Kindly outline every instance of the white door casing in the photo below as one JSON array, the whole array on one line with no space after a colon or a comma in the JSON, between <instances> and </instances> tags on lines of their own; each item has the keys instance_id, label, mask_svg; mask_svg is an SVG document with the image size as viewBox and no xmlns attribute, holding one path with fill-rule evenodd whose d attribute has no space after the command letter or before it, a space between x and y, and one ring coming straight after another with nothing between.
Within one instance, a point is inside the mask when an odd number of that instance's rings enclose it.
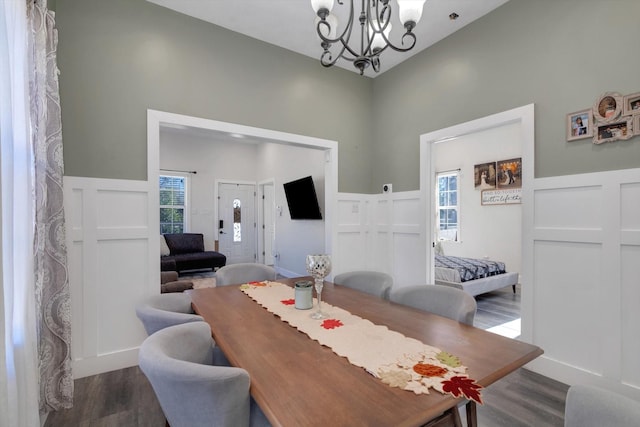
<instances>
[{"instance_id":1,"label":"white door casing","mask_svg":"<svg viewBox=\"0 0 640 427\"><path fill-rule=\"evenodd\" d=\"M262 249L261 258L264 264L274 266L274 254L275 230L275 188L273 182L268 182L260 185L262 197L260 201L261 203L261 229L258 229L261 243L258 247Z\"/></svg>"}]
</instances>

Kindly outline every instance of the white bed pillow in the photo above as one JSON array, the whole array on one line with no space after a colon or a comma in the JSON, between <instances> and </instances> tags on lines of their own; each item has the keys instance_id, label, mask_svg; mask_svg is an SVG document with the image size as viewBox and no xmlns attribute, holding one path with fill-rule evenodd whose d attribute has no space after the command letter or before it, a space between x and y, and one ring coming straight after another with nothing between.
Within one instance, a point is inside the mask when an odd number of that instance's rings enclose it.
<instances>
[{"instance_id":1,"label":"white bed pillow","mask_svg":"<svg viewBox=\"0 0 640 427\"><path fill-rule=\"evenodd\" d=\"M162 256L166 256L170 255L170 250L166 242L164 235L160 235L160 255Z\"/></svg>"}]
</instances>

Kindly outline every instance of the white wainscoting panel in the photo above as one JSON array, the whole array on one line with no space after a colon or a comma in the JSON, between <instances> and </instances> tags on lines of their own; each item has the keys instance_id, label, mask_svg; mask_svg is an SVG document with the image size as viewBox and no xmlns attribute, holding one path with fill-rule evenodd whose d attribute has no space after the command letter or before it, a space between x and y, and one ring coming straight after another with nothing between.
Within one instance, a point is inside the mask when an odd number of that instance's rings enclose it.
<instances>
[{"instance_id":1,"label":"white wainscoting panel","mask_svg":"<svg viewBox=\"0 0 640 427\"><path fill-rule=\"evenodd\" d=\"M523 339L543 347L545 354L529 365L530 369L569 384L588 383L608 388L640 400L640 254L640 168L580 175L535 179L534 184L534 206L532 242L533 265L533 276L523 288L523 314L531 313L530 328L523 330Z\"/></svg>"},{"instance_id":2,"label":"white wainscoting panel","mask_svg":"<svg viewBox=\"0 0 640 427\"><path fill-rule=\"evenodd\" d=\"M601 319L593 314L600 312L599 292L602 285L601 262L601 245L586 243L540 241L535 244L534 254L536 265L545 267L536 269L534 288L534 301L546 301L534 307L533 318L535 323L534 342L545 350L545 356L555 360L561 360L578 368L601 375L603 367L603 349L599 341L592 338L604 331ZM554 286L545 286L553 282Z\"/></svg>"},{"instance_id":3,"label":"white wainscoting panel","mask_svg":"<svg viewBox=\"0 0 640 427\"><path fill-rule=\"evenodd\" d=\"M361 194L339 193L337 205L336 237L333 251L334 275L347 271L362 270L382 271L394 276L394 287L425 282L426 274L426 241L424 233L424 207L419 191L386 194L375 194L371 195Z\"/></svg>"},{"instance_id":4,"label":"white wainscoting panel","mask_svg":"<svg viewBox=\"0 0 640 427\"><path fill-rule=\"evenodd\" d=\"M622 356L621 379L624 384L640 389L640 323L638 314L640 306L640 241L633 245L623 245L621 249L621 273L622 293L621 297L622 303L621 313L622 337Z\"/></svg>"},{"instance_id":5,"label":"white wainscoting panel","mask_svg":"<svg viewBox=\"0 0 640 427\"><path fill-rule=\"evenodd\" d=\"M135 313L135 304L148 295L159 292L158 259L150 260L149 199L148 182L69 177L64 177L64 184L67 225L68 256L72 311L73 367L74 377L78 378L136 365L139 345L146 336L143 328Z\"/></svg>"},{"instance_id":6,"label":"white wainscoting panel","mask_svg":"<svg viewBox=\"0 0 640 427\"><path fill-rule=\"evenodd\" d=\"M621 184L620 191L620 220L621 224L620 243L621 296L622 352L621 381L625 384L640 390L640 317L639 313L640 303L640 182L630 182Z\"/></svg>"},{"instance_id":7,"label":"white wainscoting panel","mask_svg":"<svg viewBox=\"0 0 640 427\"><path fill-rule=\"evenodd\" d=\"M332 258L332 276L348 271L361 270L369 270L369 263L368 259L369 255L365 249L371 240L368 216L372 199L370 195L338 193L338 199L336 203L336 235L334 239Z\"/></svg>"}]
</instances>

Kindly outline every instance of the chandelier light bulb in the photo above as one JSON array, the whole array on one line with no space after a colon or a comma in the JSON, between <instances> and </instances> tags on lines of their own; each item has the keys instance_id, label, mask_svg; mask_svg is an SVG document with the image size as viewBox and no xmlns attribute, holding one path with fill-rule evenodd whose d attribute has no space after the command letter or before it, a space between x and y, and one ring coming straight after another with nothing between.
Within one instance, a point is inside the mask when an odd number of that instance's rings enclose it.
<instances>
[{"instance_id":1,"label":"chandelier light bulb","mask_svg":"<svg viewBox=\"0 0 640 427\"><path fill-rule=\"evenodd\" d=\"M420 21L424 6L425 0L397 0L399 11L399 15L400 21L406 28L408 24L412 28Z\"/></svg>"},{"instance_id":2,"label":"chandelier light bulb","mask_svg":"<svg viewBox=\"0 0 640 427\"><path fill-rule=\"evenodd\" d=\"M325 10L330 13L332 9L334 4L334 0L311 0L311 5L313 9L316 14L319 14L320 11Z\"/></svg>"},{"instance_id":3,"label":"chandelier light bulb","mask_svg":"<svg viewBox=\"0 0 640 427\"><path fill-rule=\"evenodd\" d=\"M369 37L373 39L371 44L371 48L373 52L379 51L384 48L387 44L377 25L377 21L373 20L370 25L369 30ZM388 41L390 33L392 29L392 25L390 22L385 29L384 23L380 23L384 29L382 32ZM375 32L375 29L378 29L378 32Z\"/></svg>"}]
</instances>

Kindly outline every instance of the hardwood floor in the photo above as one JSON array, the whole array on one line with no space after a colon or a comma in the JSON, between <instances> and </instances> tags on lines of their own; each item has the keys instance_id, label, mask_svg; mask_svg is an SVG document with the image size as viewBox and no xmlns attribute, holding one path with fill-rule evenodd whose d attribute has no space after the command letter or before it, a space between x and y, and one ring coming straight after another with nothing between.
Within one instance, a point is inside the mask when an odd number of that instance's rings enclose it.
<instances>
[{"instance_id":1,"label":"hardwood floor","mask_svg":"<svg viewBox=\"0 0 640 427\"><path fill-rule=\"evenodd\" d=\"M136 366L120 370L81 379L75 380L75 399L74 408L49 414L45 427L65 427L69 426L90 427L132 427L136 426L165 427L164 416L151 387L143 373ZM477 407L479 427L544 427L563 426L564 405L568 386L524 369L520 369L492 385L483 391L484 404ZM474 323L478 327L486 329L520 318L520 288L514 296L510 287L505 289L477 296L478 309Z\"/></svg>"},{"instance_id":2,"label":"hardwood floor","mask_svg":"<svg viewBox=\"0 0 640 427\"><path fill-rule=\"evenodd\" d=\"M74 387L74 408L50 413L44 426L57 427L131 427L136 426L165 427L165 419L151 386L137 366L75 380Z\"/></svg>"},{"instance_id":3,"label":"hardwood floor","mask_svg":"<svg viewBox=\"0 0 640 427\"><path fill-rule=\"evenodd\" d=\"M513 293L511 286L498 290L476 296L477 310L474 320L474 326L484 329L488 329L520 318L520 312L521 292L519 283L516 287L516 293Z\"/></svg>"}]
</instances>

